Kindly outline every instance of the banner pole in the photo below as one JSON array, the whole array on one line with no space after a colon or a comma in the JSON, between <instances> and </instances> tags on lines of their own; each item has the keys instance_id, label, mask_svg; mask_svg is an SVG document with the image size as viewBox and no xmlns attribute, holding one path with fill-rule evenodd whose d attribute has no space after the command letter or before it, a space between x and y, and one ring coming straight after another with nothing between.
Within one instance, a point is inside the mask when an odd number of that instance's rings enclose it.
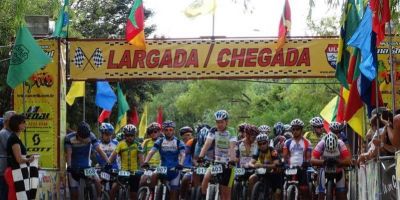
<instances>
[{"instance_id":1,"label":"banner pole","mask_svg":"<svg viewBox=\"0 0 400 200\"><path fill-rule=\"evenodd\" d=\"M391 22L390 19L388 23L389 29L389 55L390 63L389 61L390 67L390 75L392 94L392 113L394 114L396 110L396 98L395 81L396 83L394 72L395 74L394 67L394 59L392 49L393 49L392 42L393 38L392 31Z\"/></svg>"}]
</instances>

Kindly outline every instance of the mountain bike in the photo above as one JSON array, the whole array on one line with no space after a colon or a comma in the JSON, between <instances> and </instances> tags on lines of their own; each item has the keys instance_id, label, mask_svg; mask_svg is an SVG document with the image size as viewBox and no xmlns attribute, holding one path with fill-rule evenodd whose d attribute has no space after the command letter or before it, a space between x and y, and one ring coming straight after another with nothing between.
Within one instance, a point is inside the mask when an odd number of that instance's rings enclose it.
<instances>
[{"instance_id":1,"label":"mountain bike","mask_svg":"<svg viewBox=\"0 0 400 200\"><path fill-rule=\"evenodd\" d=\"M272 199L273 195L273 191L271 189L271 180L269 175L273 174L272 173L270 169L264 168L259 168L255 170L255 174L257 175L258 179L259 180L255 183L251 192L251 200L257 200Z\"/></svg>"},{"instance_id":2,"label":"mountain bike","mask_svg":"<svg viewBox=\"0 0 400 200\"><path fill-rule=\"evenodd\" d=\"M220 184L219 184L222 180L222 176L224 167L228 167L223 164L214 162L210 167L211 177L209 184L208 184L206 196L206 200L216 200L220 199Z\"/></svg>"},{"instance_id":3,"label":"mountain bike","mask_svg":"<svg viewBox=\"0 0 400 200\"><path fill-rule=\"evenodd\" d=\"M342 177L342 173L338 173L337 170L336 165L329 165L325 166L324 170L326 182L326 200L333 200L335 195L336 180L340 180Z\"/></svg>"},{"instance_id":4,"label":"mountain bike","mask_svg":"<svg viewBox=\"0 0 400 200\"><path fill-rule=\"evenodd\" d=\"M284 173L285 175L285 181L283 187L284 200L298 200L299 198L299 188L298 172L300 171L300 167L289 167L291 168L287 168Z\"/></svg>"},{"instance_id":5,"label":"mountain bike","mask_svg":"<svg viewBox=\"0 0 400 200\"><path fill-rule=\"evenodd\" d=\"M248 183L249 177L253 174L255 170L254 169L246 168L234 168L235 178L235 180L232 191L232 199L235 200L246 200L249 192L248 191Z\"/></svg>"}]
</instances>

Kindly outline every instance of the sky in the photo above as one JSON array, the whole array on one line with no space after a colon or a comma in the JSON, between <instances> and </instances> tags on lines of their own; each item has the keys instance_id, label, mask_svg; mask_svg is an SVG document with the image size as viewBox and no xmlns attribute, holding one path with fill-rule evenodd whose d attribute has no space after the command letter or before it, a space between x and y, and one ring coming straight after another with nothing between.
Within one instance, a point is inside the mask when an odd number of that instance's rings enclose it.
<instances>
[{"instance_id":1,"label":"sky","mask_svg":"<svg viewBox=\"0 0 400 200\"><path fill-rule=\"evenodd\" d=\"M277 37L279 21L282 14L283 8L284 0L250 0L249 6L251 11L245 11L243 4L243 0L217 0L217 8L215 14L215 36L238 37ZM145 8L154 11L154 15L146 21L147 25L156 25L156 31L150 35L150 38L163 36L167 38L197 38L203 36L212 36L212 14L201 15L195 18L189 18L185 16L184 11L187 6L195 0L145 0L144 3ZM307 29L306 20L309 8L309 0L290 0L289 3L291 7L292 21L292 25L291 36L308 36L312 33ZM316 5L313 11L313 20L318 20L322 17L331 16L336 16L340 17L341 7L333 8L329 8L325 1L327 0L314 0Z\"/></svg>"}]
</instances>

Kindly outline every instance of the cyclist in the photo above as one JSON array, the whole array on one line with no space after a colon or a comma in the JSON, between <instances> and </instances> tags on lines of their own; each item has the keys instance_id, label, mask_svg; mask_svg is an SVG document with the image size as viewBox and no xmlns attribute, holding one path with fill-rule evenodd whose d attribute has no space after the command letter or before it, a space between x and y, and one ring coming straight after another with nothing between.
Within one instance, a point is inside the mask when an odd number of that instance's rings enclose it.
<instances>
[{"instance_id":1,"label":"cyclist","mask_svg":"<svg viewBox=\"0 0 400 200\"><path fill-rule=\"evenodd\" d=\"M251 160L249 164L249 167L254 168L274 168L278 166L279 164L279 159L274 152L274 148L268 145L270 143L268 135L264 133L260 133L256 138L256 140L258 147L257 151L253 155ZM281 182L281 178L279 178L279 174L270 174L268 178L268 180L273 184L270 184L272 191L275 191L275 199L280 199L280 192L281 194L280 188L282 184ZM258 180L258 179L257 175L253 174L249 179L249 191L252 191L252 189L254 185Z\"/></svg>"},{"instance_id":2,"label":"cyclist","mask_svg":"<svg viewBox=\"0 0 400 200\"><path fill-rule=\"evenodd\" d=\"M284 143L286 139L283 135L285 131L284 125L282 122L278 122L274 124L273 133L273 146L279 155L282 155L282 151L283 149ZM271 137L271 135L268 136Z\"/></svg>"},{"instance_id":3,"label":"cyclist","mask_svg":"<svg viewBox=\"0 0 400 200\"><path fill-rule=\"evenodd\" d=\"M205 143L200 153L198 161L202 162L206 154L210 147L214 146L214 162L223 164L224 166L231 165L229 166L235 165L235 149L237 138L234 134L234 130L227 128L229 116L227 111L223 110L218 110L214 115L216 122L216 127L212 128L209 132ZM224 167L222 175L222 182L220 182L221 188L221 199L231 199L231 190L229 186L229 182L232 168L230 167ZM208 184L211 178L211 172L212 171L208 170L202 182L202 194L206 195Z\"/></svg>"},{"instance_id":4,"label":"cyclist","mask_svg":"<svg viewBox=\"0 0 400 200\"><path fill-rule=\"evenodd\" d=\"M175 131L175 123L172 121L166 120L168 121L163 122L162 126L164 137L159 139L155 142L153 147L150 151L146 157L143 167L146 168L150 167L148 163L152 157L157 151L160 153L161 161L161 166L165 166L169 169L174 168L178 170L182 170L185 157L185 145L182 141L177 139L174 135ZM169 183L171 189L170 194L171 199L178 199L179 190L180 182L180 171L172 171L168 170L167 179Z\"/></svg>"},{"instance_id":5,"label":"cyclist","mask_svg":"<svg viewBox=\"0 0 400 200\"><path fill-rule=\"evenodd\" d=\"M283 148L283 153L282 155L285 161L285 163L289 165L289 167L302 167L299 171L298 169L299 187L302 198L309 199L309 194L307 180L307 175L306 171L310 164L311 154L312 148L311 144L308 140L303 137L303 131L304 123L299 119L295 119L290 122L293 138L286 140L285 144Z\"/></svg>"},{"instance_id":6,"label":"cyclist","mask_svg":"<svg viewBox=\"0 0 400 200\"><path fill-rule=\"evenodd\" d=\"M107 155L103 152L99 145L98 141L93 133L91 132L89 124L85 122L81 122L78 126L77 131L69 134L65 136L64 144L65 148L67 167L69 184L71 193L71 199L78 199L79 193L79 186L80 170L92 167L91 164L90 157L92 148L96 150L104 160L108 159ZM95 182L97 193L100 194L101 192L101 183L99 178L96 174L93 178Z\"/></svg>"},{"instance_id":7,"label":"cyclist","mask_svg":"<svg viewBox=\"0 0 400 200\"><path fill-rule=\"evenodd\" d=\"M259 133L262 134L262 133L265 134L270 135L271 131L271 128L267 125L262 125L258 127ZM274 146L273 141L271 140L269 145L272 147Z\"/></svg>"},{"instance_id":8,"label":"cyclist","mask_svg":"<svg viewBox=\"0 0 400 200\"><path fill-rule=\"evenodd\" d=\"M196 135L196 142L193 157L192 161L195 166L198 166L197 160L201 150L204 145L205 142L209 131L211 127L209 125L205 124L200 124L196 129L197 134ZM192 179L192 187L196 187L200 186L202 181L201 176L199 176L195 173L194 172ZM213 159L214 155L214 149L212 148L210 148L207 152L204 158L207 160L211 161Z\"/></svg>"},{"instance_id":9,"label":"cyclist","mask_svg":"<svg viewBox=\"0 0 400 200\"><path fill-rule=\"evenodd\" d=\"M188 126L183 126L179 131L180 135L182 139L185 144L185 159L183 165L186 168L192 168L192 155L193 155L192 151L192 147L194 144L193 134L193 130L192 128ZM184 196L189 189L191 180L192 178L192 173L191 172L184 174L184 175L181 181L182 188L181 191L181 196L184 197Z\"/></svg>"},{"instance_id":10,"label":"cyclist","mask_svg":"<svg viewBox=\"0 0 400 200\"><path fill-rule=\"evenodd\" d=\"M111 138L114 133L114 127L109 123L102 123L100 126L99 130L101 134L101 140L99 145L100 147L103 151L109 157L118 145L118 141ZM107 163L107 160L102 159L101 155L98 153L96 153L96 159L98 163L99 166L105 167ZM119 169L117 160L116 160L111 164L112 169Z\"/></svg>"},{"instance_id":11,"label":"cyclist","mask_svg":"<svg viewBox=\"0 0 400 200\"><path fill-rule=\"evenodd\" d=\"M243 139L245 136L245 128L247 125L247 123L243 123L239 125L238 128L238 141Z\"/></svg>"},{"instance_id":12,"label":"cyclist","mask_svg":"<svg viewBox=\"0 0 400 200\"><path fill-rule=\"evenodd\" d=\"M147 127L146 132L148 138L143 141L142 146L144 154L144 158L146 158L148 154L154 145L155 142L160 138L160 134L161 130L160 126L157 122L153 122ZM155 152L155 153L149 161L148 163L151 168L154 168L160 165L161 161L161 160L159 152ZM154 174L151 179L150 187L154 187L157 181L157 176ZM140 183L140 185L145 185L148 178L146 175L142 175Z\"/></svg>"},{"instance_id":13,"label":"cyclist","mask_svg":"<svg viewBox=\"0 0 400 200\"><path fill-rule=\"evenodd\" d=\"M143 163L143 150L140 144L136 139L137 129L133 124L126 124L122 129L125 139L120 142L117 146L108 160L108 163L112 163L119 154L121 161L121 170L133 172L137 171ZM129 178L130 192L131 199L136 199L137 194L136 194L139 187L140 175L136 174L131 174ZM117 188L113 191L112 189L110 196L112 200L115 198L116 191L118 191L118 183L114 183L112 188Z\"/></svg>"},{"instance_id":14,"label":"cyclist","mask_svg":"<svg viewBox=\"0 0 400 200\"><path fill-rule=\"evenodd\" d=\"M319 117L315 117L310 120L310 125L311 125L313 130L305 133L303 137L307 139L311 142L312 146L316 146L318 143L323 137L325 135L323 127L323 119Z\"/></svg>"},{"instance_id":15,"label":"cyclist","mask_svg":"<svg viewBox=\"0 0 400 200\"><path fill-rule=\"evenodd\" d=\"M244 132L245 132L244 139L237 142L236 149L236 157L241 168L248 168L248 164L250 163L252 157L256 152L257 149L256 138L259 133L259 131L257 127L249 124L250 125L246 125Z\"/></svg>"},{"instance_id":16,"label":"cyclist","mask_svg":"<svg viewBox=\"0 0 400 200\"><path fill-rule=\"evenodd\" d=\"M351 155L349 151L343 141L339 139L335 134L329 133L318 143L312 153L312 157L311 161L313 165L318 166L328 166L341 167L350 166L351 162ZM340 180L336 180L336 198L339 200L343 200L347 199L345 181L345 174L343 168L338 168L337 172L341 174ZM326 183L324 170L322 167L319 176L319 185L317 189L318 197L321 200L325 198L325 183ZM330 123L330 128L331 129L337 128L332 126L336 123Z\"/></svg>"}]
</instances>

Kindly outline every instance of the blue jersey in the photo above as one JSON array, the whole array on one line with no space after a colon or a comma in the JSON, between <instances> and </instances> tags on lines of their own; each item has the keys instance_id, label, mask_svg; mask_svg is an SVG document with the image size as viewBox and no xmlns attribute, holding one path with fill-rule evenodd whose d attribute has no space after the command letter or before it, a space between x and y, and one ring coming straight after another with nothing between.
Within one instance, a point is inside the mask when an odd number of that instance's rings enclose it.
<instances>
[{"instance_id":1,"label":"blue jersey","mask_svg":"<svg viewBox=\"0 0 400 200\"><path fill-rule=\"evenodd\" d=\"M161 138L156 141L153 146L152 150L157 151L159 151L161 159L161 166L165 166L169 168L171 168L176 167L179 163L179 154L181 153L185 153L185 144L181 141L175 137L171 140L167 140L166 138Z\"/></svg>"},{"instance_id":2,"label":"blue jersey","mask_svg":"<svg viewBox=\"0 0 400 200\"><path fill-rule=\"evenodd\" d=\"M197 141L195 145L195 149L193 153L194 155L194 157L198 157L205 142L206 141L209 130L205 127L204 127L198 132L197 137ZM205 159L210 160L212 160L214 157L214 148L213 146L209 148L205 156Z\"/></svg>"},{"instance_id":3,"label":"blue jersey","mask_svg":"<svg viewBox=\"0 0 400 200\"><path fill-rule=\"evenodd\" d=\"M66 149L70 149L72 150L71 161L71 167L75 169L82 168L87 168L91 166L90 157L92 147L95 148L99 145L98 141L93 133L91 133L89 137L82 141L78 140L75 132L67 135L65 138L64 144Z\"/></svg>"},{"instance_id":4,"label":"blue jersey","mask_svg":"<svg viewBox=\"0 0 400 200\"><path fill-rule=\"evenodd\" d=\"M118 141L116 140L112 140L107 144L101 142L99 145L100 147L107 156L108 157L110 157L112 153L116 148L118 144ZM106 163L106 162L97 151L96 156L97 162L98 162L100 166L104 166ZM112 169L118 169L118 166L117 159L114 159L113 163L112 164Z\"/></svg>"}]
</instances>

